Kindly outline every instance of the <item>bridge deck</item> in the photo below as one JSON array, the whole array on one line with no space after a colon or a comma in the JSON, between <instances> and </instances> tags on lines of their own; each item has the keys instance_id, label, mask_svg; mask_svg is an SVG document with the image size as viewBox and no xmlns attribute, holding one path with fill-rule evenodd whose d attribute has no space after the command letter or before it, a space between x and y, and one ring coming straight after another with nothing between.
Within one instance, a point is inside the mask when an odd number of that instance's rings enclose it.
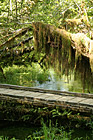
<instances>
[{"instance_id":1,"label":"bridge deck","mask_svg":"<svg viewBox=\"0 0 93 140\"><path fill-rule=\"evenodd\" d=\"M79 93L77 97L75 94L75 96L71 94L64 92L63 91L62 94L60 90L60 94L55 92L56 93L50 92L50 93L46 91L47 92L41 91L43 90L39 91L35 91L27 90L23 88L23 90L21 87L17 89L16 86L11 88L12 87L8 87L4 88L2 85L0 88L0 98L4 97L9 98L16 99L20 99L28 101L31 103L39 105L58 106L64 108L69 108L73 110L76 110L82 112L88 112L92 114L93 114L93 97L92 93L91 96L86 96L86 97L80 96L80 95Z\"/></svg>"}]
</instances>

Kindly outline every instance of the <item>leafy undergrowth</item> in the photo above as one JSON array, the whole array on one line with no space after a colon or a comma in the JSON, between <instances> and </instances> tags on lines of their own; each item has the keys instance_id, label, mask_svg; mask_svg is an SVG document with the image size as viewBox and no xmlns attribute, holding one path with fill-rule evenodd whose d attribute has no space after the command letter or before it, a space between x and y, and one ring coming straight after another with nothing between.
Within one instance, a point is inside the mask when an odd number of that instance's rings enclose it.
<instances>
[{"instance_id":1,"label":"leafy undergrowth","mask_svg":"<svg viewBox=\"0 0 93 140\"><path fill-rule=\"evenodd\" d=\"M78 138L80 137L73 138L72 135L73 131L66 132L63 127L60 127L60 129L57 125L57 123L55 127L53 125L52 127L51 120L48 127L43 121L42 124L42 129L41 127L40 131L36 132L38 131L34 132L26 138L24 139L27 140L73 140L71 139L76 140L82 140L84 139L83 138L83 137ZM12 138L1 136L0 136L0 140L19 140L15 138L14 137ZM87 140L88 140L86 136L86 138L84 140Z\"/></svg>"},{"instance_id":2,"label":"leafy undergrowth","mask_svg":"<svg viewBox=\"0 0 93 140\"><path fill-rule=\"evenodd\" d=\"M32 64L32 68L31 66L26 67L24 66L19 66L21 67L13 65L12 67L5 67L4 70L4 74L6 78L5 80L4 77L3 77L1 72L0 76L0 83L12 84L13 85L29 86L34 86L37 80L39 83L42 83L49 80L48 77L49 79L49 72L47 70L45 71L41 69L39 64Z\"/></svg>"}]
</instances>

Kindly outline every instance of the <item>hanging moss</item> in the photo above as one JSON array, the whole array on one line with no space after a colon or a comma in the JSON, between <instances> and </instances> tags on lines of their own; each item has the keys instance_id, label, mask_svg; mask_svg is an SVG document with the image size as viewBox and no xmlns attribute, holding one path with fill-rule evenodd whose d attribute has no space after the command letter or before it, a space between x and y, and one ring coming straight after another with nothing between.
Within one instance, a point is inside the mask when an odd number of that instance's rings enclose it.
<instances>
[{"instance_id":1,"label":"hanging moss","mask_svg":"<svg viewBox=\"0 0 93 140\"><path fill-rule=\"evenodd\" d=\"M86 35L82 33L72 34L63 29L56 28L55 26L47 24L45 24L41 22L36 22L34 23L33 24L34 32L35 44L38 51L39 53L43 48L43 52L45 50L47 56L49 53L51 49L51 54L53 58L54 56L54 49L56 49L57 48L58 50L55 56L56 58L60 59L59 57L59 53L61 50L61 56L60 56L63 62L64 66L62 66L65 71L65 64L68 69L71 64L72 58L76 57L75 58L76 64L79 58L80 60L81 55L85 56L90 58L91 69L93 72L93 54L89 54L90 44L91 39L89 39ZM52 58L50 61L48 60L52 65ZM74 57L72 57L73 53L73 49L74 51ZM59 62L56 62L56 66L58 63ZM53 65L55 65L54 62ZM66 74L68 73L67 71ZM72 55L70 54L72 53ZM65 57L65 61L64 59Z\"/></svg>"},{"instance_id":2,"label":"hanging moss","mask_svg":"<svg viewBox=\"0 0 93 140\"><path fill-rule=\"evenodd\" d=\"M61 46L59 47L62 47L62 45L67 46L71 45L70 38L70 34L65 31L66 30L60 29L59 29L51 25L45 24L41 22L35 22L37 23L33 23L34 32L35 44L37 47L38 48L40 49L40 47L44 47L48 45L55 47L55 46L57 47Z\"/></svg>"}]
</instances>

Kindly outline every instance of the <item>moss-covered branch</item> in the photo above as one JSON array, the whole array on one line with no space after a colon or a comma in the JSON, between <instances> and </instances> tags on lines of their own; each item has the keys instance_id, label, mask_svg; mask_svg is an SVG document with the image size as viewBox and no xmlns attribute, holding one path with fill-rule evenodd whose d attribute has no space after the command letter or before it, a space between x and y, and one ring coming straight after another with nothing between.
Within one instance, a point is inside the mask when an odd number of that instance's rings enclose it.
<instances>
[{"instance_id":1,"label":"moss-covered branch","mask_svg":"<svg viewBox=\"0 0 93 140\"><path fill-rule=\"evenodd\" d=\"M65 47L67 49L71 46L76 52L77 55L82 55L86 57L89 57L91 64L93 63L93 40L92 40L89 38L83 33L79 33L73 34L68 32L64 29L61 29L57 28L54 26L47 24L45 24L41 22L35 22L37 23L33 23L34 32L34 36L35 44L37 48L37 50L39 50L40 52L41 48L47 49L45 48L52 47L56 47L60 48Z\"/></svg>"}]
</instances>

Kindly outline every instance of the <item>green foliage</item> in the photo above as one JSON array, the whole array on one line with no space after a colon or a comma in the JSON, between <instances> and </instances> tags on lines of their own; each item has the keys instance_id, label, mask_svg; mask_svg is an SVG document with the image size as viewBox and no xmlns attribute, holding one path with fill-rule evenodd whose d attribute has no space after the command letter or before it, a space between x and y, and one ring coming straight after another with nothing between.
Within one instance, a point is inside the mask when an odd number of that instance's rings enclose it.
<instances>
[{"instance_id":1,"label":"green foliage","mask_svg":"<svg viewBox=\"0 0 93 140\"><path fill-rule=\"evenodd\" d=\"M16 140L14 137L12 138L0 136L0 140Z\"/></svg>"},{"instance_id":2,"label":"green foliage","mask_svg":"<svg viewBox=\"0 0 93 140\"><path fill-rule=\"evenodd\" d=\"M80 10L81 8L81 0L30 0L22 0L16 1L18 0L12 0L12 6L10 5L10 1L5 0L1 0L0 3L0 44L1 44L8 40L8 37L5 38L6 35L13 34L10 36L13 36L14 31L23 27L24 26L26 27L33 22L39 21L43 21L45 23L51 24L60 27L60 26L65 24L65 19L72 18L70 19L76 18L81 16ZM4 83L11 84L29 86L34 86L36 80L40 83L42 83L49 80L48 78L49 76L49 72L47 71L42 70L38 64L32 64L32 67L25 64L30 60L28 59L33 57L33 52L28 55L29 54L22 55L21 59L19 61L19 56L17 56L15 61L12 57L11 59L11 54L9 54L9 58L5 58L1 60L0 61L0 66L4 67L4 72L6 79L2 78L2 74L0 71L0 83ZM70 140L71 138L71 134L67 134L63 129L58 129L58 127L53 127L50 121L49 127L46 126L46 124L42 123L43 127L42 126L42 131L34 133L32 139L32 136L28 136L26 140L31 139L40 140L41 138L47 140ZM85 4L85 8L87 12L91 27L93 26L93 10L92 6L93 4L92 0L84 0ZM63 111L65 112L59 112L59 110L53 109L51 112L53 118L65 116L69 116L72 112ZM24 121L29 120L30 116L25 114L22 118ZM19 67L12 64L19 63L24 64L21 62L25 62L23 63L28 67L22 66ZM0 137L0 140L8 140L8 138L6 137ZM93 127L93 122L91 122L86 125L89 125L92 129ZM39 113L45 110L45 113L47 109L38 109ZM17 43L21 40L17 39L16 39L16 43ZM5 67L7 65L11 65L13 67ZM34 57L36 57L36 60L38 60L38 55ZM83 138L75 138L79 140ZM30 64L33 62L31 61L28 63ZM11 139L15 140L15 137ZM21 50L22 46L19 49ZM12 44L8 44L9 46ZM0 52L0 56L2 55ZM5 52L4 57L6 54ZM21 38L24 39L24 38L25 37Z\"/></svg>"},{"instance_id":3,"label":"green foliage","mask_svg":"<svg viewBox=\"0 0 93 140\"><path fill-rule=\"evenodd\" d=\"M67 116L71 115L71 113L73 112L64 110L63 112L59 111L59 109L55 108L57 109L54 109L51 111L52 115L54 118L60 116L58 117L62 116L60 117Z\"/></svg>"},{"instance_id":4,"label":"green foliage","mask_svg":"<svg viewBox=\"0 0 93 140\"><path fill-rule=\"evenodd\" d=\"M64 26L66 25L65 20L69 18L71 19L74 18L81 17L81 12L80 14L81 6L81 0L64 0L66 1L60 0L48 0L50 1L44 0L21 0L17 1L13 0L11 2L6 0L4 1L2 0L0 3L0 45L9 39L9 37L13 37L15 30L19 29L25 26L26 27L30 25L31 25L32 22L41 21L45 23L51 24L56 26L59 27ZM17 50L18 52L17 48L13 48L12 50L7 53L9 53L8 56L10 55L10 57L8 57L6 56L6 52L3 52L3 54L0 52L0 64L2 68L6 66L11 64L11 65L18 62L19 59L20 61L19 63L23 64L25 62L29 61L28 58L29 60L28 54L24 55L22 55L22 59L19 55L17 60L15 57L16 61L14 60L15 54L13 54L13 52ZM92 6L93 2L88 0L84 0L85 6L84 8L86 9L92 27L93 22L92 24ZM23 37L22 39L20 34L20 38L21 39L17 38L14 40L14 44L18 43L25 38ZM12 46L11 42L8 46ZM7 49L7 45L3 46ZM19 49L21 48L22 50L22 45ZM3 59L1 56L1 55L3 55ZM11 54L10 52L12 51L12 53ZM26 45L29 46L29 44ZM77 28L76 30L78 30ZM29 36L31 36L30 34ZM7 58L7 62L6 60Z\"/></svg>"},{"instance_id":5,"label":"green foliage","mask_svg":"<svg viewBox=\"0 0 93 140\"><path fill-rule=\"evenodd\" d=\"M26 138L24 139L27 140L72 140L72 134L72 132L71 131L67 132L65 130L63 127L58 127L56 123L56 126L52 126L51 121L49 122L49 126L47 126L42 120L42 127L39 131L33 132L34 133L30 135ZM12 138L0 136L0 140L16 140L16 138ZM80 138L77 137L73 139L74 140L82 140L82 137ZM87 140L86 138L85 140Z\"/></svg>"},{"instance_id":6,"label":"green foliage","mask_svg":"<svg viewBox=\"0 0 93 140\"><path fill-rule=\"evenodd\" d=\"M43 131L42 135L44 140L51 140L49 139L54 140L54 139L57 140L70 140L71 138L71 132L68 133L64 131L63 127L62 127L59 129L57 125L57 123L55 127L52 126L51 121L49 123L49 126L45 126L47 125L43 122L42 123L43 127L42 128L42 133Z\"/></svg>"},{"instance_id":7,"label":"green foliage","mask_svg":"<svg viewBox=\"0 0 93 140\"><path fill-rule=\"evenodd\" d=\"M81 0L64 0L66 1L60 0L48 0L50 1L44 0L45 1L40 0L36 1L37 0L29 0L25 1L21 0L22 1L16 1L17 2L17 6L16 8L15 1L15 0L12 0L12 12L11 10L11 6L9 2L9 1L4 0L6 1L2 1L0 8L1 13L2 17L6 17L6 19L11 25L11 20L12 22L17 20L19 22L28 22L39 21L43 21L43 22L52 24L57 26L61 25L64 18L72 18L78 15L79 15L79 11L81 7ZM85 7L87 10L89 16L92 16L92 7L91 9L93 2L90 0L84 0L85 6ZM1 21L4 23L5 20ZM17 15L17 19L16 17Z\"/></svg>"},{"instance_id":8,"label":"green foliage","mask_svg":"<svg viewBox=\"0 0 93 140\"><path fill-rule=\"evenodd\" d=\"M39 64L34 64L33 62L32 67L30 66L27 67L23 66L17 67L19 66L14 65L11 67L5 67L4 69L4 73L6 77L6 81L3 77L2 79L2 74L0 75L1 79L0 77L0 83L4 83L18 85L29 86L33 86L35 85L35 81L39 81L37 82L42 83L49 80L48 77L49 77L49 73L48 70L45 71L41 69Z\"/></svg>"}]
</instances>

